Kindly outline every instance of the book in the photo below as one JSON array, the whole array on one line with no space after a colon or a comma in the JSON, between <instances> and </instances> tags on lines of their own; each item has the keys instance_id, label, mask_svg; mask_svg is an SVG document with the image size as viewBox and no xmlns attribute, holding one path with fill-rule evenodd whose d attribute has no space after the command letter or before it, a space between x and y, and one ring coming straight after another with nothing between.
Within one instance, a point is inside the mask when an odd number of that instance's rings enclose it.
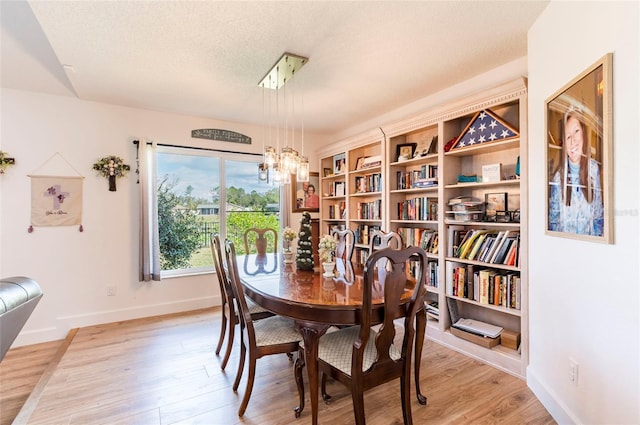
<instances>
[{"instance_id":1,"label":"book","mask_svg":"<svg viewBox=\"0 0 640 425\"><path fill-rule=\"evenodd\" d=\"M486 233L484 234L479 235L469 253L467 257L468 259L473 260L475 257L478 251L482 245L487 235Z\"/></svg>"},{"instance_id":2,"label":"book","mask_svg":"<svg viewBox=\"0 0 640 425\"><path fill-rule=\"evenodd\" d=\"M508 250L514 242L515 240L514 238L506 239L500 250L496 255L495 258L492 262L498 264L503 264L504 258L505 258L508 251Z\"/></svg>"},{"instance_id":3,"label":"book","mask_svg":"<svg viewBox=\"0 0 640 425\"><path fill-rule=\"evenodd\" d=\"M515 265L515 258L517 254L518 248L517 243L513 243L510 248L508 252L507 256L503 264L511 266Z\"/></svg>"},{"instance_id":4,"label":"book","mask_svg":"<svg viewBox=\"0 0 640 425\"><path fill-rule=\"evenodd\" d=\"M459 257L461 259L467 258L467 256L474 244L480 236L486 234L488 230L474 230L469 238L461 247L461 251Z\"/></svg>"},{"instance_id":5,"label":"book","mask_svg":"<svg viewBox=\"0 0 640 425\"><path fill-rule=\"evenodd\" d=\"M494 240L491 246L487 251L481 260L481 261L486 262L490 262L490 259L500 243L502 239L502 235L498 234L494 237Z\"/></svg>"},{"instance_id":6,"label":"book","mask_svg":"<svg viewBox=\"0 0 640 425\"><path fill-rule=\"evenodd\" d=\"M479 271L479 297L478 302L481 304L489 304L489 279L490 269L484 269Z\"/></svg>"},{"instance_id":7,"label":"book","mask_svg":"<svg viewBox=\"0 0 640 425\"><path fill-rule=\"evenodd\" d=\"M490 258L486 261L490 263L495 263L496 261L496 257L502 248L509 234L509 230L505 230L507 231L501 232L502 236L500 241L497 245L495 249L491 254Z\"/></svg>"},{"instance_id":8,"label":"book","mask_svg":"<svg viewBox=\"0 0 640 425\"><path fill-rule=\"evenodd\" d=\"M467 288L466 295L467 293L467 298L473 300L474 298L474 266L472 265L467 265L466 278L467 279L466 284Z\"/></svg>"},{"instance_id":9,"label":"book","mask_svg":"<svg viewBox=\"0 0 640 425\"><path fill-rule=\"evenodd\" d=\"M484 261L484 258L488 255L486 254L490 251L494 244L496 239L496 235L492 234L485 238L487 242L480 252L477 257L477 261Z\"/></svg>"}]
</instances>

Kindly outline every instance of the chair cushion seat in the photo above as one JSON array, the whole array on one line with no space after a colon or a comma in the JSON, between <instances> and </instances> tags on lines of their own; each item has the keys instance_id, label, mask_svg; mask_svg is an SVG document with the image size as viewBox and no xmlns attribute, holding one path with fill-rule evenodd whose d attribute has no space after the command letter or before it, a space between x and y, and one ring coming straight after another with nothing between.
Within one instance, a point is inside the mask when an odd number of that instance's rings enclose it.
<instances>
[{"instance_id":1,"label":"chair cushion seat","mask_svg":"<svg viewBox=\"0 0 640 425\"><path fill-rule=\"evenodd\" d=\"M360 326L353 326L334 332L325 334L319 341L318 357L322 360L346 374L351 376L351 368L353 345L360 332ZM371 333L365 349L363 360L363 371L368 370L372 365L376 359L375 337L378 335L373 329ZM397 360L401 358L401 352L393 345L390 346L390 356L393 360Z\"/></svg>"},{"instance_id":2,"label":"chair cushion seat","mask_svg":"<svg viewBox=\"0 0 640 425\"><path fill-rule=\"evenodd\" d=\"M282 344L301 341L302 337L296 329L293 320L288 319L280 316L273 316L253 322L257 346L262 346Z\"/></svg>"},{"instance_id":3,"label":"chair cushion seat","mask_svg":"<svg viewBox=\"0 0 640 425\"><path fill-rule=\"evenodd\" d=\"M257 304L249 298L245 297L247 304L250 315L251 314L267 312L270 311L266 309Z\"/></svg>"}]
</instances>

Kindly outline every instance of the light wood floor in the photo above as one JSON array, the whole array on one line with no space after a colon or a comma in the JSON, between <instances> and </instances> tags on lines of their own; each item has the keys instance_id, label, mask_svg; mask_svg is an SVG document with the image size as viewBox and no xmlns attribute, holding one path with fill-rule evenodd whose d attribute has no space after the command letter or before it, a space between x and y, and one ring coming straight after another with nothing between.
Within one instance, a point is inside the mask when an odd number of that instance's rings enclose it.
<instances>
[{"instance_id":1,"label":"light wood floor","mask_svg":"<svg viewBox=\"0 0 640 425\"><path fill-rule=\"evenodd\" d=\"M310 404L297 420L292 410L297 398L291 363L285 355L271 356L258 360L256 382L248 409L242 419L236 415L244 391L246 372L237 394L231 390L238 361L239 347L235 347L225 373L220 370L220 358L213 354L220 327L219 308L102 325L79 329L56 367L46 370L47 359L53 359L62 341L11 349L0 365L0 425L10 424L41 375L49 373L50 377L39 399L30 398L18 418L25 419L25 411L34 410L28 419L28 424L142 424L146 425L195 424L310 424ZM427 407L419 405L412 392L414 424L556 424L553 419L521 380L427 340L423 353L421 386L428 399ZM367 423L371 425L402 424L398 381L368 391L365 400ZM353 423L351 398L343 386L332 382L328 388L335 400L329 405L320 402L319 420L321 424L344 425Z\"/></svg>"}]
</instances>

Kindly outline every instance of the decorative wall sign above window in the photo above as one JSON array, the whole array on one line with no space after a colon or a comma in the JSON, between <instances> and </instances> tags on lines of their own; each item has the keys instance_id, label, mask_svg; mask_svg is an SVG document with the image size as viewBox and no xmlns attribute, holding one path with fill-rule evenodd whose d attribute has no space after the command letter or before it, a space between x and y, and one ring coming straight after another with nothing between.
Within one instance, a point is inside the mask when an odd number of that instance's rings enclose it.
<instances>
[{"instance_id":1,"label":"decorative wall sign above window","mask_svg":"<svg viewBox=\"0 0 640 425\"><path fill-rule=\"evenodd\" d=\"M191 135L192 138L197 138L213 140L247 144L251 144L252 140L251 137L232 131L228 130L216 129L198 129L196 130L192 130Z\"/></svg>"}]
</instances>

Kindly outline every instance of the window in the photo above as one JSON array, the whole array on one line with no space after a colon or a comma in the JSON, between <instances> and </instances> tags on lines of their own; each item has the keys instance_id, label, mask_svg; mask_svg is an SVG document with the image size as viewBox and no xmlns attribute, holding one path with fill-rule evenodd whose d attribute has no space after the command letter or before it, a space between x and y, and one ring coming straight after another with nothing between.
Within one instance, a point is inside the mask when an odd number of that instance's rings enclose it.
<instances>
[{"instance_id":1,"label":"window","mask_svg":"<svg viewBox=\"0 0 640 425\"><path fill-rule=\"evenodd\" d=\"M217 233L234 241L239 254L244 253L243 233L248 227L273 227L278 231L280 226L279 219L280 189L276 187L258 183L257 164L261 158L257 156L173 147L158 147L157 162L157 196L160 260L163 277L214 270L210 246L210 233Z\"/></svg>"}]
</instances>

